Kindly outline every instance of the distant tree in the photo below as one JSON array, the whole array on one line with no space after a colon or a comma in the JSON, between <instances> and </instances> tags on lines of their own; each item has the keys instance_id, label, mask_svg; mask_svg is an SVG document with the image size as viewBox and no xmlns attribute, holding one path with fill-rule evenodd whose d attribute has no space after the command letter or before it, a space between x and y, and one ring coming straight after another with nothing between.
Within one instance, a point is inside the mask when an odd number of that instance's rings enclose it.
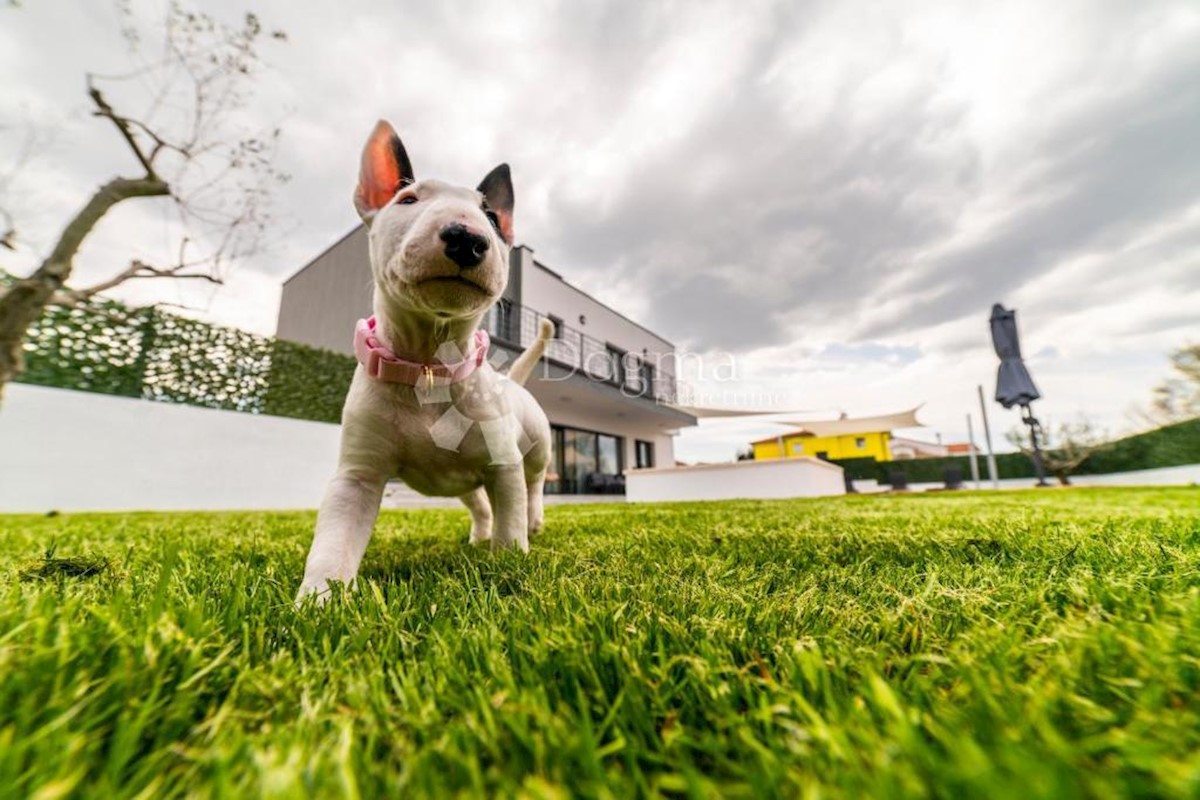
<instances>
[{"instance_id":1,"label":"distant tree","mask_svg":"<svg viewBox=\"0 0 1200 800\"><path fill-rule=\"evenodd\" d=\"M0 391L22 371L21 344L27 330L50 305L74 305L125 282L140 279L193 279L222 283L227 264L254 251L268 220L268 206L274 186L288 178L273 165L278 128L263 133L248 130L238 115L247 102L254 77L261 64L256 48L264 35L281 41L287 37L281 32L265 33L256 16L247 13L239 26L228 26L206 13L189 11L174 2L167 7L162 49L124 76L86 76L86 91L94 116L106 122L139 170L133 177L115 176L95 190L82 209L66 220L49 254L31 274L0 286ZM68 286L76 256L85 238L112 208L128 199L166 198L179 216L176 256L171 263L154 264L133 258L106 280L85 288ZM0 209L0 245L12 251L20 245L15 209ZM123 14L122 34L135 59L139 59L140 30L126 4L120 4ZM101 88L119 86L126 105L134 104L130 97L140 94L142 110L136 117L117 109Z\"/></svg>"},{"instance_id":2,"label":"distant tree","mask_svg":"<svg viewBox=\"0 0 1200 800\"><path fill-rule=\"evenodd\" d=\"M1154 390L1154 397L1149 415L1151 419L1161 425L1184 421L1200 416L1200 344L1189 344L1173 352L1170 356L1173 373Z\"/></svg>"},{"instance_id":3,"label":"distant tree","mask_svg":"<svg viewBox=\"0 0 1200 800\"><path fill-rule=\"evenodd\" d=\"M744 448L739 448L736 455L736 461L751 461L755 459L754 451L752 447L746 447Z\"/></svg>"},{"instance_id":4,"label":"distant tree","mask_svg":"<svg viewBox=\"0 0 1200 800\"><path fill-rule=\"evenodd\" d=\"M1061 485L1070 485L1070 475L1090 457L1107 444L1107 437L1086 420L1070 423L1064 423L1052 428L1041 429L1043 463L1047 472L1057 478ZM1006 435L1007 440L1023 453L1032 458L1033 454L1027 428L1012 428Z\"/></svg>"}]
</instances>

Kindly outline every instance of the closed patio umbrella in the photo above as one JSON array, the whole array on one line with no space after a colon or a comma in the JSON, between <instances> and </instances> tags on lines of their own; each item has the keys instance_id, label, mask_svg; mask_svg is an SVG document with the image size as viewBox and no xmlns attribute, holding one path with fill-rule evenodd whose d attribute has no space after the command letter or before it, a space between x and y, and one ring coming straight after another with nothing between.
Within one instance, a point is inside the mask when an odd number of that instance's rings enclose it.
<instances>
[{"instance_id":1,"label":"closed patio umbrella","mask_svg":"<svg viewBox=\"0 0 1200 800\"><path fill-rule=\"evenodd\" d=\"M995 352L1000 359L995 398L1006 410L1018 405L1022 410L1022 421L1029 427L1033 452L1033 458L1039 486L1047 486L1038 438L1040 424L1031 412L1030 403L1041 396L1034 384L1027 368L1022 360L1014 310L1005 309L1001 304L995 304L992 309L990 319L991 336Z\"/></svg>"},{"instance_id":2,"label":"closed patio umbrella","mask_svg":"<svg viewBox=\"0 0 1200 800\"><path fill-rule=\"evenodd\" d=\"M1041 397L1022 359L1015 317L1015 310L1008 310L999 304L994 304L990 318L991 334L994 348L1000 360L995 399L1008 410L1015 405L1024 406Z\"/></svg>"}]
</instances>

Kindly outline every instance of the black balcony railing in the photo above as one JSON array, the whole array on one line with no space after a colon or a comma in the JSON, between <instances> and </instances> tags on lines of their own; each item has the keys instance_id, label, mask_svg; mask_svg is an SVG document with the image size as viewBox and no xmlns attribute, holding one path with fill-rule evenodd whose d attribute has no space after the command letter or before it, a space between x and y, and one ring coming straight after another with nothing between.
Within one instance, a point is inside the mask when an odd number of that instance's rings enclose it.
<instances>
[{"instance_id":1,"label":"black balcony railing","mask_svg":"<svg viewBox=\"0 0 1200 800\"><path fill-rule=\"evenodd\" d=\"M545 356L547 360L569 370L578 372L591 379L613 386L629 396L638 396L664 403L677 403L677 389L674 354L630 353L588 335L536 310L502 299L487 314L484 323L490 335L501 343L518 348L525 348L535 339L541 319L550 319L556 326L556 337L548 343Z\"/></svg>"}]
</instances>

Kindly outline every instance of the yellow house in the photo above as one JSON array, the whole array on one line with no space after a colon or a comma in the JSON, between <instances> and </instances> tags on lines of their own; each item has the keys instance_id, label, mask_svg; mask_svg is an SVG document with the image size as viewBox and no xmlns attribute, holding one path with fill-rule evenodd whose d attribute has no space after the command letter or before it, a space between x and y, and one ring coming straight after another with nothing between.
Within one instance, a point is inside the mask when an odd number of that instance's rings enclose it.
<instances>
[{"instance_id":1,"label":"yellow house","mask_svg":"<svg viewBox=\"0 0 1200 800\"><path fill-rule=\"evenodd\" d=\"M782 457L807 456L834 460L852 458L873 458L878 461L891 461L893 457L889 446L892 430L924 426L916 420L915 409L884 416L811 421L781 423L796 426L796 430L752 442L755 460L768 460Z\"/></svg>"}]
</instances>

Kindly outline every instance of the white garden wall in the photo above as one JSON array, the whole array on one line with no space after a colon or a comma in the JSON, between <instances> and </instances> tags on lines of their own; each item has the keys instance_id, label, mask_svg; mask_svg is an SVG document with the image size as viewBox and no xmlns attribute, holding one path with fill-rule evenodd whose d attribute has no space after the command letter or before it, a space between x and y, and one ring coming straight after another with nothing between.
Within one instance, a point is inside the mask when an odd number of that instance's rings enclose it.
<instances>
[{"instance_id":1,"label":"white garden wall","mask_svg":"<svg viewBox=\"0 0 1200 800\"><path fill-rule=\"evenodd\" d=\"M840 495L845 493L843 468L814 458L797 457L765 461L748 461L667 468L632 470L626 472L627 499L632 502L738 499L772 499Z\"/></svg>"},{"instance_id":2,"label":"white garden wall","mask_svg":"<svg viewBox=\"0 0 1200 800\"><path fill-rule=\"evenodd\" d=\"M159 509L260 509L315 508L335 466L340 432L336 425L11 383L0 411L0 512Z\"/></svg>"}]
</instances>

